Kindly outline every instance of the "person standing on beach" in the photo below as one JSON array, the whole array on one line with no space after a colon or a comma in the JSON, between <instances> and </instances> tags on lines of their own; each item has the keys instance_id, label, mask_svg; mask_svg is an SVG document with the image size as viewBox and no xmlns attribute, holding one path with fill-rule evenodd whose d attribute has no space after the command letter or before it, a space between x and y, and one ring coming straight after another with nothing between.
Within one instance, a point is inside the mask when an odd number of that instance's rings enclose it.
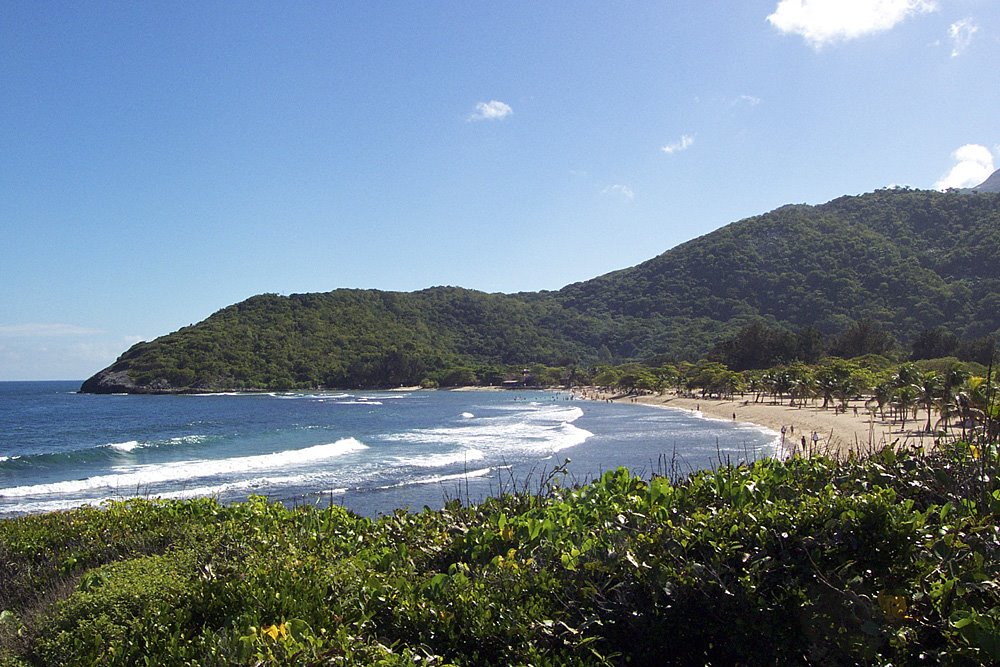
<instances>
[{"instance_id":1,"label":"person standing on beach","mask_svg":"<svg viewBox=\"0 0 1000 667\"><path fill-rule=\"evenodd\" d=\"M801 437L801 442L802 452L804 453L806 452L807 444L806 436L803 434Z\"/></svg>"}]
</instances>

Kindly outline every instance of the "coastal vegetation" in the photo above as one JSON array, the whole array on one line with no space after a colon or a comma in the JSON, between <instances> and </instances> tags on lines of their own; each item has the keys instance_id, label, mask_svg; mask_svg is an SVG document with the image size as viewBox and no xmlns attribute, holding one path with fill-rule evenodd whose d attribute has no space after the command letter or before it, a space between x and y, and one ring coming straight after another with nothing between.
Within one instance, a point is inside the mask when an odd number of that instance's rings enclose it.
<instances>
[{"instance_id":1,"label":"coastal vegetation","mask_svg":"<svg viewBox=\"0 0 1000 667\"><path fill-rule=\"evenodd\" d=\"M814 363L827 354L847 358L865 355L932 357L953 356L988 364L1000 325L1000 194L888 190L837 199L819 206L794 205L734 223L676 247L645 263L554 291L513 294L489 294L456 287L437 287L410 293L341 289L319 294L260 295L221 310L201 322L129 349L111 366L84 383L84 392L134 392L272 390L324 387L386 387L404 385L498 384L533 364L567 369L568 374L603 364L714 359L738 370L795 362Z\"/></svg>"},{"instance_id":2,"label":"coastal vegetation","mask_svg":"<svg viewBox=\"0 0 1000 667\"><path fill-rule=\"evenodd\" d=\"M926 452L880 450L862 459L797 458L728 465L682 477L668 469L645 481L620 468L582 486L569 483L558 467L534 488L511 489L476 506L452 500L442 509L364 519L336 506L288 508L259 497L225 507L208 498L184 501L136 500L0 521L0 666L33 665L539 665L994 664L1000 660L1000 488L996 441L981 430Z\"/></svg>"},{"instance_id":3,"label":"coastal vegetation","mask_svg":"<svg viewBox=\"0 0 1000 667\"><path fill-rule=\"evenodd\" d=\"M822 408L845 411L852 400L863 399L866 411L882 420L900 424L904 432L908 421L917 422L918 413L926 417L917 430L947 436L958 430L964 437L970 429L986 425L998 417L996 377L993 367L971 362L962 362L953 357L894 363L876 354L847 360L835 357L825 357L814 364L794 363L736 372L721 362L709 361L651 366L633 363L603 368L589 379L592 383L622 396L644 393L663 393L671 391L681 395L730 400L737 396L754 403L785 404L800 408L819 403Z\"/></svg>"}]
</instances>

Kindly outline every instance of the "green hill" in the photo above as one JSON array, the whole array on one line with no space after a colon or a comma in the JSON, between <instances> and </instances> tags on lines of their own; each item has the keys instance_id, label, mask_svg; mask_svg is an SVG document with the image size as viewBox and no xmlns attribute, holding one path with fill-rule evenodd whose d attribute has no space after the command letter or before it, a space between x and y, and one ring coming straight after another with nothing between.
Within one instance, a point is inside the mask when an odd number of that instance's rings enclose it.
<instances>
[{"instance_id":1,"label":"green hill","mask_svg":"<svg viewBox=\"0 0 1000 667\"><path fill-rule=\"evenodd\" d=\"M202 322L127 350L113 365L83 383L83 392L142 392L392 386L417 383L429 377L460 379L468 368L501 380L504 367L534 363L564 365L657 357L697 359L747 325L762 320L775 327L798 331L809 327L829 337L860 321L876 321L905 343L934 327L944 327L963 340L995 334L1000 328L1000 195L894 189L838 199L819 206L793 205L734 223L681 245L639 265L547 293L490 294L453 287L438 287L411 293L343 289L321 294L260 295L219 311Z\"/></svg>"}]
</instances>

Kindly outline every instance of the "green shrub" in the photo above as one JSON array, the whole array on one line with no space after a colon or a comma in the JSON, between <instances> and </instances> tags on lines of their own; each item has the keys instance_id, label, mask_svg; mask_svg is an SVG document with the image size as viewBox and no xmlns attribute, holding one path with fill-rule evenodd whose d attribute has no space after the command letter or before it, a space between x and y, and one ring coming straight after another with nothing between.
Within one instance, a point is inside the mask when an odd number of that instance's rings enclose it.
<instances>
[{"instance_id":1,"label":"green shrub","mask_svg":"<svg viewBox=\"0 0 1000 667\"><path fill-rule=\"evenodd\" d=\"M542 492L505 494L468 508L454 501L441 510L362 519L339 507L286 507L259 497L225 507L208 500L179 502L137 501L0 522L0 555L7 567L0 582L0 665L189 665L376 664L391 665L926 664L979 665L1000 662L1000 533L996 528L1000 497L993 448L960 444L924 456L886 450L866 460L835 462L819 458L761 462L696 473L684 480L640 479L618 469L585 486L560 486L558 474Z\"/></svg>"}]
</instances>

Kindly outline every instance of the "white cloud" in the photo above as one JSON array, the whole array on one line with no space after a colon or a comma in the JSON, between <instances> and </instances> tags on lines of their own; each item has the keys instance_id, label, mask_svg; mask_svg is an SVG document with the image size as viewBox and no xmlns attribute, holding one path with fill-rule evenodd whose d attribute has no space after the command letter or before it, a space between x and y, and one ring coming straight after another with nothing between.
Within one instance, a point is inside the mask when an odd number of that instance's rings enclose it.
<instances>
[{"instance_id":1,"label":"white cloud","mask_svg":"<svg viewBox=\"0 0 1000 667\"><path fill-rule=\"evenodd\" d=\"M755 96L745 94L741 95L733 101L733 105L740 104L745 104L749 106L754 107L760 104L762 100Z\"/></svg>"},{"instance_id":2,"label":"white cloud","mask_svg":"<svg viewBox=\"0 0 1000 667\"><path fill-rule=\"evenodd\" d=\"M694 144L694 137L686 134L681 136L681 137L678 141L662 146L661 149L664 153L671 154L685 150Z\"/></svg>"},{"instance_id":3,"label":"white cloud","mask_svg":"<svg viewBox=\"0 0 1000 667\"><path fill-rule=\"evenodd\" d=\"M602 190L602 194L620 196L629 201L633 201L635 196L634 192L628 185L620 184L615 184L607 187Z\"/></svg>"},{"instance_id":4,"label":"white cloud","mask_svg":"<svg viewBox=\"0 0 1000 667\"><path fill-rule=\"evenodd\" d=\"M502 101L492 100L488 102L481 102L477 103L475 112L468 117L468 121L495 120L500 120L513 113L512 107Z\"/></svg>"},{"instance_id":5,"label":"white cloud","mask_svg":"<svg viewBox=\"0 0 1000 667\"><path fill-rule=\"evenodd\" d=\"M994 172L994 165L993 154L984 146L976 144L967 144L956 150L952 155L956 163L934 186L935 189L944 190L951 188L966 188L978 185L987 179Z\"/></svg>"},{"instance_id":6,"label":"white cloud","mask_svg":"<svg viewBox=\"0 0 1000 667\"><path fill-rule=\"evenodd\" d=\"M938 8L933 0L779 0L775 11L766 19L781 32L800 35L816 50L829 43L848 40L890 29L911 15L933 11Z\"/></svg>"},{"instance_id":7,"label":"white cloud","mask_svg":"<svg viewBox=\"0 0 1000 667\"><path fill-rule=\"evenodd\" d=\"M24 324L16 324L0 325L0 336L7 337L51 337L74 336L86 336L106 333L101 330L71 324L55 323L26 323Z\"/></svg>"},{"instance_id":8,"label":"white cloud","mask_svg":"<svg viewBox=\"0 0 1000 667\"><path fill-rule=\"evenodd\" d=\"M967 18L951 24L948 33L952 43L951 57L958 57L970 44L975 34L979 28L972 20Z\"/></svg>"},{"instance_id":9,"label":"white cloud","mask_svg":"<svg viewBox=\"0 0 1000 667\"><path fill-rule=\"evenodd\" d=\"M0 380L84 379L100 369L109 365L124 351L140 340L138 336L124 336L97 329L68 324L34 324L0 324Z\"/></svg>"}]
</instances>

